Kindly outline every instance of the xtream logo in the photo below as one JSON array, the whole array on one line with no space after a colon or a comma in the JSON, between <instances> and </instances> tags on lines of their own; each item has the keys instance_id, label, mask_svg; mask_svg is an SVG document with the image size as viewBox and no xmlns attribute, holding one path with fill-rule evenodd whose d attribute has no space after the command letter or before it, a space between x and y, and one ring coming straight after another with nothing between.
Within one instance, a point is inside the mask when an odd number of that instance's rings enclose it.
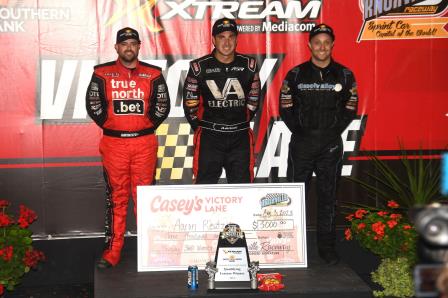
<instances>
[{"instance_id":1,"label":"xtream logo","mask_svg":"<svg viewBox=\"0 0 448 298\"><path fill-rule=\"evenodd\" d=\"M285 7L281 1L272 1L266 5L265 1L246 1L242 2L236 1L227 1L223 2L187 0L179 3L174 1L164 1L172 9L160 17L164 21L172 18L178 16L186 20L190 20L194 19L199 20L204 19L209 8L212 8L212 19L217 19L223 17L231 18L248 19L263 19L272 16L281 19L285 19L296 18L300 19L308 17L314 19L318 17L321 7L321 0L312 0L305 4L300 1L289 1ZM192 15L188 12L193 10Z\"/></svg>"},{"instance_id":2,"label":"xtream logo","mask_svg":"<svg viewBox=\"0 0 448 298\"><path fill-rule=\"evenodd\" d=\"M211 18L215 20L222 17L226 17L232 19L236 18L244 20L260 20L272 17L280 20L295 19L299 20L306 19L317 19L320 13L322 6L322 0L289 0L285 6L282 1L272 1L268 3L264 1L199 1L195 0L177 1L163 1L164 6L158 5L158 0L148 0L142 5L139 0L121 1L116 0L119 6L114 14L106 23L107 26L111 25L126 15L130 17L143 19L149 30L153 32L159 32L163 30L162 26L153 15L153 10L156 6L160 14L160 20L169 20L177 17L186 20L204 20L211 11Z\"/></svg>"}]
</instances>

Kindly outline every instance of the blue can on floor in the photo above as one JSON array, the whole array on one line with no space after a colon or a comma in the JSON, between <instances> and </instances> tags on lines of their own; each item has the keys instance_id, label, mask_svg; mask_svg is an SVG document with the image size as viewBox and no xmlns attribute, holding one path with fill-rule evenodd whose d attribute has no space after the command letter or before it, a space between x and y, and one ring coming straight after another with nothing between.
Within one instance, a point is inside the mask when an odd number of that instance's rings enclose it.
<instances>
[{"instance_id":1,"label":"blue can on floor","mask_svg":"<svg viewBox=\"0 0 448 298\"><path fill-rule=\"evenodd\" d=\"M190 289L197 289L198 287L198 268L196 265L192 265L188 267L188 272L187 287Z\"/></svg>"}]
</instances>

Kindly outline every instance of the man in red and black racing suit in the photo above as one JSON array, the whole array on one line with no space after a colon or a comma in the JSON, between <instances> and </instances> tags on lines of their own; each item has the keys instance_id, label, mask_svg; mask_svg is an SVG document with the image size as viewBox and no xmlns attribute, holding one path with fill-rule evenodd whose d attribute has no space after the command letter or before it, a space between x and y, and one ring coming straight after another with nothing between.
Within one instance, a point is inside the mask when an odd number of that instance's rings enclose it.
<instances>
[{"instance_id":1,"label":"man in red and black racing suit","mask_svg":"<svg viewBox=\"0 0 448 298\"><path fill-rule=\"evenodd\" d=\"M332 29L324 24L315 26L310 33L309 46L311 53L311 60L295 67L290 70L283 82L280 94L280 115L292 134L289 146L288 165L287 173L289 182L304 182L307 195L313 171L317 178L318 210L317 208L317 240L319 256L328 264L335 264L340 260L335 250L335 211L337 183L341 173L343 153L343 145L341 135L356 115L358 101L357 88L353 73L347 68L331 59L331 55L334 43L334 34Z\"/></svg>"},{"instance_id":2,"label":"man in red and black racing suit","mask_svg":"<svg viewBox=\"0 0 448 298\"><path fill-rule=\"evenodd\" d=\"M253 133L250 127L250 122L257 110L259 104L260 82L256 60L251 57L236 53L237 26L234 20L224 18L216 21L212 30L214 49L212 53L191 62L189 71L186 78L183 90L183 108L187 119L194 131L194 149L193 170L196 184L213 184L217 183L224 167L228 183L248 183L253 181L254 175Z\"/></svg>"},{"instance_id":3,"label":"man in red and black racing suit","mask_svg":"<svg viewBox=\"0 0 448 298\"><path fill-rule=\"evenodd\" d=\"M96 266L100 268L107 268L115 265L119 262L124 239L128 201L131 194L134 202L134 214L136 210L136 189L138 185L153 185L157 160L157 152L158 144L155 129L167 118L170 108L170 101L168 93L168 89L160 68L138 61L138 54L140 46L140 39L137 31L130 28L124 28L118 31L115 48L119 58L115 61L95 66L91 81L88 87L86 98L86 107L89 115L92 119L103 131L103 136L100 142L100 151L102 158L107 189L105 234L106 238L106 246L101 259Z\"/></svg>"}]
</instances>

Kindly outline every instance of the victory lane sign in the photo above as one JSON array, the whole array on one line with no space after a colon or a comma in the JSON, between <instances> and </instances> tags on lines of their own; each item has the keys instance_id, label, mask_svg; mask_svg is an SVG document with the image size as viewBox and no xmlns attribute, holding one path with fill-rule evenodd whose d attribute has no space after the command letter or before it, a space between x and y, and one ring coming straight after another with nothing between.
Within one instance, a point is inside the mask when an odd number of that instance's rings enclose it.
<instances>
[{"instance_id":1,"label":"victory lane sign","mask_svg":"<svg viewBox=\"0 0 448 298\"><path fill-rule=\"evenodd\" d=\"M302 183L266 184L244 184L139 186L137 190L138 246L138 271L147 271L185 270L189 265L196 265L203 270L207 263L213 260L218 263L228 257L241 260L236 264L247 266L244 273L246 280L250 280L250 275L247 271L251 261L259 262L261 268L297 267L302 268L307 266L306 248L304 186ZM238 223L245 236L235 243L242 246L228 248L224 241L228 238L217 236L226 231L232 235L239 235L236 229L224 230L229 223ZM216 281L220 281L220 272L216 277ZM240 242L244 240L244 245Z\"/></svg>"}]
</instances>

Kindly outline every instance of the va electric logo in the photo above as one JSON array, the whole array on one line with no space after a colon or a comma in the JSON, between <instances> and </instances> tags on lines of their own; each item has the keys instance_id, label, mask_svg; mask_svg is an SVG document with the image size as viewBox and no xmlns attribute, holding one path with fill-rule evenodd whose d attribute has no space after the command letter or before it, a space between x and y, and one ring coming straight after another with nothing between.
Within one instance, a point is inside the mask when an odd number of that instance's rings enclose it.
<instances>
[{"instance_id":1,"label":"va electric logo","mask_svg":"<svg viewBox=\"0 0 448 298\"><path fill-rule=\"evenodd\" d=\"M308 32L315 24L307 24L294 23L290 24L284 20L300 21L305 19L314 20L319 17L322 6L322 0L295 0L287 1L286 5L281 1L272 1L268 3L264 1L203 1L193 0L177 1L167 0L160 2L157 0L151 0L147 1L142 5L140 0L116 0L115 2L118 6L115 13L106 21L106 26L110 26L124 17L136 20L142 20L150 31L155 32L164 31L161 22L176 18L180 18L184 20L206 20L211 12L211 19L215 20L222 17L233 18L244 20L262 20L266 18L274 18L282 21L281 26L285 27L289 26L291 30L308 28ZM287 31L288 28L276 30L276 23L268 21L262 24L268 28L274 27L274 31ZM154 10L156 7L160 17L154 18ZM247 32L249 27L243 26L242 31ZM258 31L267 31L260 26Z\"/></svg>"},{"instance_id":2,"label":"va electric logo","mask_svg":"<svg viewBox=\"0 0 448 298\"><path fill-rule=\"evenodd\" d=\"M217 108L240 107L245 107L245 96L244 91L238 79L234 78L228 78L222 91L221 91L214 80L206 80L206 84L216 100L209 100L208 103L210 107ZM234 99L228 99L229 96Z\"/></svg>"}]
</instances>

